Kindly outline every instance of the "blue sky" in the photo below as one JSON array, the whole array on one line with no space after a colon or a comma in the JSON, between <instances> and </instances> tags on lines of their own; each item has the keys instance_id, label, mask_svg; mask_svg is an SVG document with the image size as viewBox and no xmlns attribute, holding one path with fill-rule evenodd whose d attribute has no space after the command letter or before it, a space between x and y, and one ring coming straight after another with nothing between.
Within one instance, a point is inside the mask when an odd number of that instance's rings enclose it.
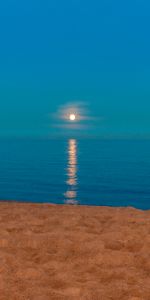
<instances>
[{"instance_id":1,"label":"blue sky","mask_svg":"<svg viewBox=\"0 0 150 300\"><path fill-rule=\"evenodd\" d=\"M92 1L86 0L58 0L52 1L28 0L24 1L14 0L6 0L0 3L0 136L49 136L57 134L65 134L76 132L81 135L94 135L102 137L150 137L150 42L149 38L150 18L150 4L148 0L125 1L107 0L103 1L97 0ZM86 126L78 126L78 130L65 126L57 113L62 107L67 107L70 103L75 106L79 102L88 116L82 123Z\"/></svg>"}]
</instances>

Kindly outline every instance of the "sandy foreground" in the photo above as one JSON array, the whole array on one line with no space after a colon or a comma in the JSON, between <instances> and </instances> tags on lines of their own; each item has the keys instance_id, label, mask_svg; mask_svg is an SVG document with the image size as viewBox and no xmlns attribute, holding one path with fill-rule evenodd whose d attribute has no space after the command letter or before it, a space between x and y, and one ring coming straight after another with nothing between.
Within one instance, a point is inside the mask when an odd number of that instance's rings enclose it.
<instances>
[{"instance_id":1,"label":"sandy foreground","mask_svg":"<svg viewBox=\"0 0 150 300\"><path fill-rule=\"evenodd\" d=\"M73 299L80 300L127 300L150 300L150 211L142 211L131 208L120 208L54 205L42 204L31 204L0 202L0 300L69 300Z\"/></svg>"}]
</instances>

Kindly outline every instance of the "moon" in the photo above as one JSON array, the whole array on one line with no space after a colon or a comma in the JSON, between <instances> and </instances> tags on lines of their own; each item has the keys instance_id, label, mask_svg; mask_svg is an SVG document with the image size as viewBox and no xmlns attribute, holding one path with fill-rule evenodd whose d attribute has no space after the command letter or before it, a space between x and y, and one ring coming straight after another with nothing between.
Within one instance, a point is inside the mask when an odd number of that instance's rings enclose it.
<instances>
[{"instance_id":1,"label":"moon","mask_svg":"<svg viewBox=\"0 0 150 300\"><path fill-rule=\"evenodd\" d=\"M76 115L74 114L70 114L69 117L70 121L75 121L76 119Z\"/></svg>"}]
</instances>

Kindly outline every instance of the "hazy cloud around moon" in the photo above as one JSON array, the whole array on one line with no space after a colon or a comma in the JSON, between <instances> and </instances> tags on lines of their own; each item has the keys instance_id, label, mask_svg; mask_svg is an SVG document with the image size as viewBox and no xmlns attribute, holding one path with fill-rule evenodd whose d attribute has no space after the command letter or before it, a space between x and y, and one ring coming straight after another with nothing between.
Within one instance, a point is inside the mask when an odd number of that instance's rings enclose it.
<instances>
[{"instance_id":1,"label":"hazy cloud around moon","mask_svg":"<svg viewBox=\"0 0 150 300\"><path fill-rule=\"evenodd\" d=\"M59 106L58 110L52 115L53 121L53 126L57 128L60 128L68 130L83 130L93 126L95 122L99 120L99 121L103 119L102 118L98 118L93 116L91 113L89 104L84 102L78 101L74 102L70 102L63 105ZM76 120L72 122L69 117L71 114L75 114L76 118Z\"/></svg>"}]
</instances>

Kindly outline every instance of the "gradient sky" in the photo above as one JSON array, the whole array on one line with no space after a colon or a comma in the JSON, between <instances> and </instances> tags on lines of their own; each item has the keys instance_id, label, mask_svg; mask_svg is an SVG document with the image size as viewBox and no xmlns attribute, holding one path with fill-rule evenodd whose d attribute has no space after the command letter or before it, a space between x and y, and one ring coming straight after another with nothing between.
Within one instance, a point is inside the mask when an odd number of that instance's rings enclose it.
<instances>
[{"instance_id":1,"label":"gradient sky","mask_svg":"<svg viewBox=\"0 0 150 300\"><path fill-rule=\"evenodd\" d=\"M150 40L149 36L150 22L150 0L123 1L117 0L63 0L28 0L24 1L16 0L6 0L0 2L0 136L48 136L60 133L67 134L69 128L55 126L56 121L53 117L59 111L60 107L65 107L70 103L81 103L85 107L85 114L88 105L88 113L90 117L86 121L86 125L79 129L80 134L90 134L102 137L150 137Z\"/></svg>"}]
</instances>

